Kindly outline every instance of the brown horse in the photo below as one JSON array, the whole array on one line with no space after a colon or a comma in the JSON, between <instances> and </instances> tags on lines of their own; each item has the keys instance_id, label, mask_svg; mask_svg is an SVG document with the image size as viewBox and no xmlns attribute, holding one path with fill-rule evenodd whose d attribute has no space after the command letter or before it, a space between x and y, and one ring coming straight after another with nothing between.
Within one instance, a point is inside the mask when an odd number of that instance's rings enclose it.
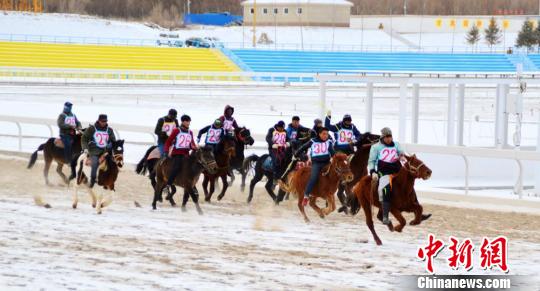
<instances>
[{"instance_id":1,"label":"brown horse","mask_svg":"<svg viewBox=\"0 0 540 291\"><path fill-rule=\"evenodd\" d=\"M75 178L75 172L76 162L82 150L81 147L81 138L82 132L78 132L74 138L72 149L72 161L71 165L72 173L69 179L62 171L63 165L65 164L64 155L64 147L62 141L58 138L52 138L48 139L46 143L41 144L35 152L31 156L29 163L27 167L28 169L32 168L37 160L38 154L39 151L43 151L44 160L45 160L44 172L43 172L45 179L46 184L50 185L48 177L49 170L53 161L56 161L57 165L56 171L61 177L63 181L67 184L69 184L69 180Z\"/></svg>"},{"instance_id":2,"label":"brown horse","mask_svg":"<svg viewBox=\"0 0 540 291\"><path fill-rule=\"evenodd\" d=\"M343 212L348 215L348 204L347 197L352 197L352 188L360 179L368 174L367 167L371 146L378 142L380 138L380 135L371 134L369 131L361 135L363 136L356 143L356 150L354 154L349 157L350 163L350 168L352 172L354 177L352 181L346 184L340 184L338 190L337 195L342 207L338 208L338 212ZM344 195L344 191L348 195L346 196Z\"/></svg>"},{"instance_id":3,"label":"brown horse","mask_svg":"<svg viewBox=\"0 0 540 291\"><path fill-rule=\"evenodd\" d=\"M401 232L406 223L406 221L401 212L414 212L415 218L409 223L412 225L418 225L424 220L428 219L431 215L423 215L423 207L419 204L414 187L415 180L420 178L426 180L431 177L432 171L420 160L414 155L405 157L406 161L398 173L393 177L391 185L392 189L391 206L390 211L400 224L394 228L391 222L388 226L390 231L394 231ZM372 177L368 175L363 177L352 189L356 199L351 199L351 211L353 215L357 213L361 206L364 210L367 225L372 234L377 245L383 244L374 229L371 206L379 207L378 219L382 220L381 206L376 183L372 183Z\"/></svg>"},{"instance_id":4,"label":"brown horse","mask_svg":"<svg viewBox=\"0 0 540 291\"><path fill-rule=\"evenodd\" d=\"M209 173L208 171L203 171L204 176L202 184L205 196L205 201L210 202L215 189L215 184L217 179L221 178L223 185L221 192L218 197L218 202L223 198L225 194L229 184L227 179L231 165L231 161L234 157L236 152L236 144L234 139L235 138L227 135L222 138L217 147L215 158L217 165L217 172L213 173ZM207 188L210 183L210 189Z\"/></svg>"},{"instance_id":5,"label":"brown horse","mask_svg":"<svg viewBox=\"0 0 540 291\"><path fill-rule=\"evenodd\" d=\"M196 184L203 170L213 173L215 172L217 168L213 153L211 148L202 147L192 152L188 157L184 158L182 165L182 170L176 178L174 184L184 188L184 193L182 207L182 211L186 211L185 207L190 196L191 197L196 206L198 213L202 215L202 211L198 203L198 192L196 188ZM172 166L172 159L166 158L168 159L163 159L158 162L155 169L156 177L156 185L154 188L154 198L152 204L153 209L156 210L156 203L160 200L163 190L167 183L168 176ZM168 199L173 207L175 204L172 196L166 198Z\"/></svg>"},{"instance_id":6,"label":"brown horse","mask_svg":"<svg viewBox=\"0 0 540 291\"><path fill-rule=\"evenodd\" d=\"M124 140L118 140L114 142L113 141L111 149L107 150L100 158L100 162L98 170L97 181L96 185L92 188L89 187L91 164L87 162L89 157L83 153L79 158L77 164L77 181L73 198L72 208L76 209L78 202L78 192L80 187L86 187L92 199L92 207L96 208L97 214L101 214L103 208L111 204L112 202L112 194L115 190L115 183L118 177L119 172L123 165Z\"/></svg>"},{"instance_id":7,"label":"brown horse","mask_svg":"<svg viewBox=\"0 0 540 291\"><path fill-rule=\"evenodd\" d=\"M347 159L347 155L338 152L332 159L330 164L324 168L319 176L318 181L314 188L309 201L310 206L323 218L336 209L334 192L336 191L340 182L345 183L350 181L353 179L353 175L350 169ZM309 219L307 216L302 202L304 197L304 191L307 185L311 171L311 166L307 166L294 172L289 175L289 186L287 191L297 195L298 199L298 207L303 216L305 221L309 223ZM321 198L327 201L327 207L324 209L320 209L316 204L316 198Z\"/></svg>"}]
</instances>

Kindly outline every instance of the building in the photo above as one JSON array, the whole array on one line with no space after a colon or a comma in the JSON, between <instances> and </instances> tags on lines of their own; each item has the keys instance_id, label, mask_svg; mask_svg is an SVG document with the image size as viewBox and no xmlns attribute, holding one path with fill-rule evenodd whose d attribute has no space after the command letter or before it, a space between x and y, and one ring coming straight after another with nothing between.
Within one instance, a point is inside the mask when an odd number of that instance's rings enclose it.
<instances>
[{"instance_id":1,"label":"building","mask_svg":"<svg viewBox=\"0 0 540 291\"><path fill-rule=\"evenodd\" d=\"M278 25L281 26L326 26L349 27L352 3L344 0L248 0L243 2L242 1L244 20L244 25L252 25L255 17L255 25L270 26Z\"/></svg>"}]
</instances>

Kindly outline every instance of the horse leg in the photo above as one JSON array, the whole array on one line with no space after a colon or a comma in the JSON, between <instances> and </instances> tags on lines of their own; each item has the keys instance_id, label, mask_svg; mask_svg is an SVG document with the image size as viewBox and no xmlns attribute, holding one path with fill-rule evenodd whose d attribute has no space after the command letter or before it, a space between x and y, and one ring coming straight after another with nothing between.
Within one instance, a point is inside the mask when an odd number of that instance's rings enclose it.
<instances>
[{"instance_id":1,"label":"horse leg","mask_svg":"<svg viewBox=\"0 0 540 291\"><path fill-rule=\"evenodd\" d=\"M60 163L57 162L56 172L60 175L65 184L69 184L69 180L68 179L62 171L63 165L64 164Z\"/></svg>"},{"instance_id":2,"label":"horse leg","mask_svg":"<svg viewBox=\"0 0 540 291\"><path fill-rule=\"evenodd\" d=\"M322 210L318 207L316 203L316 198L318 197L312 196L311 196L309 200L309 205L317 212L320 217L320 218L324 219L325 215Z\"/></svg>"},{"instance_id":3,"label":"horse leg","mask_svg":"<svg viewBox=\"0 0 540 291\"><path fill-rule=\"evenodd\" d=\"M196 207L198 214L201 215L203 214L203 212L199 205L198 201L199 197L198 191L196 187L194 185L192 191L190 191L190 195Z\"/></svg>"},{"instance_id":4,"label":"horse leg","mask_svg":"<svg viewBox=\"0 0 540 291\"><path fill-rule=\"evenodd\" d=\"M163 182L162 181L158 181L154 190L154 196L152 204L153 211L157 209L156 205L159 200L159 199L161 196L161 194L165 186Z\"/></svg>"},{"instance_id":5,"label":"horse leg","mask_svg":"<svg viewBox=\"0 0 540 291\"><path fill-rule=\"evenodd\" d=\"M391 212L394 217L398 220L399 224L393 229L397 232L401 232L403 228L406 224L406 221L401 212L399 209L395 208L391 208L390 212Z\"/></svg>"},{"instance_id":6,"label":"horse leg","mask_svg":"<svg viewBox=\"0 0 540 291\"><path fill-rule=\"evenodd\" d=\"M45 182L46 180L46 185L50 185L48 177L50 167L52 163L52 158L48 157L46 156L48 155L44 155L45 159L44 174Z\"/></svg>"},{"instance_id":7,"label":"horse leg","mask_svg":"<svg viewBox=\"0 0 540 291\"><path fill-rule=\"evenodd\" d=\"M101 189L98 189L96 195L96 210L97 214L102 214L102 206L103 194Z\"/></svg>"},{"instance_id":8,"label":"horse leg","mask_svg":"<svg viewBox=\"0 0 540 291\"><path fill-rule=\"evenodd\" d=\"M277 197L276 201L276 205L277 205L281 202L282 202L284 198L287 193L284 190L280 189L279 188Z\"/></svg>"},{"instance_id":9,"label":"horse leg","mask_svg":"<svg viewBox=\"0 0 540 291\"><path fill-rule=\"evenodd\" d=\"M268 179L265 185L265 188L272 199L275 203L277 200L277 198L273 191L273 179Z\"/></svg>"},{"instance_id":10,"label":"horse leg","mask_svg":"<svg viewBox=\"0 0 540 291\"><path fill-rule=\"evenodd\" d=\"M420 204L416 203L415 203L413 207L414 207L414 211L415 217L410 223L410 225L418 225L423 221L429 219L431 216L431 214L428 214L424 215L423 212L423 208Z\"/></svg>"},{"instance_id":11,"label":"horse leg","mask_svg":"<svg viewBox=\"0 0 540 291\"><path fill-rule=\"evenodd\" d=\"M249 203L252 201L254 189L255 186L263 177L262 173L258 173L258 171L252 179L250 183L250 187L249 194L247 199L247 203Z\"/></svg>"},{"instance_id":12,"label":"horse leg","mask_svg":"<svg viewBox=\"0 0 540 291\"><path fill-rule=\"evenodd\" d=\"M72 208L75 209L77 208L78 200L78 195L79 187L80 187L77 183L75 186L74 193L73 197Z\"/></svg>"},{"instance_id":13,"label":"horse leg","mask_svg":"<svg viewBox=\"0 0 540 291\"><path fill-rule=\"evenodd\" d=\"M168 194L166 198L170 203L173 208L174 206L175 208L176 204L173 197L174 197L174 195L177 191L177 189L175 185L173 183L170 188L170 192Z\"/></svg>"},{"instance_id":14,"label":"horse leg","mask_svg":"<svg viewBox=\"0 0 540 291\"><path fill-rule=\"evenodd\" d=\"M189 195L188 190L189 192L188 188L189 189L187 186L185 189L184 187L184 192L183 199L181 207L182 212L186 212L187 211L186 206L187 203L189 199Z\"/></svg>"},{"instance_id":15,"label":"horse leg","mask_svg":"<svg viewBox=\"0 0 540 291\"><path fill-rule=\"evenodd\" d=\"M245 189L245 185L247 174L243 169L240 169L239 171L241 175L241 182L240 189L243 193Z\"/></svg>"},{"instance_id":16,"label":"horse leg","mask_svg":"<svg viewBox=\"0 0 540 291\"><path fill-rule=\"evenodd\" d=\"M203 190L205 197L205 201L209 202L210 200L208 199L209 195L208 186L209 182L209 178L205 175L204 174L203 183L202 181Z\"/></svg>"},{"instance_id":17,"label":"horse leg","mask_svg":"<svg viewBox=\"0 0 540 291\"><path fill-rule=\"evenodd\" d=\"M219 201L223 198L225 194L227 189L228 189L229 184L227 180L227 175L223 175L222 177L221 175L221 179L223 183L223 187L219 196L218 197L218 201Z\"/></svg>"},{"instance_id":18,"label":"horse leg","mask_svg":"<svg viewBox=\"0 0 540 291\"><path fill-rule=\"evenodd\" d=\"M234 170L232 169L229 170L231 171L228 171L227 175L231 178L229 184L231 186L232 186L235 180ZM227 179L227 176L226 177Z\"/></svg>"},{"instance_id":19,"label":"horse leg","mask_svg":"<svg viewBox=\"0 0 540 291\"><path fill-rule=\"evenodd\" d=\"M305 222L307 223L311 222L310 221L305 212L305 209L303 205L303 200L304 196L303 193L298 195L298 207L300 211L303 216Z\"/></svg>"},{"instance_id":20,"label":"horse leg","mask_svg":"<svg viewBox=\"0 0 540 291\"><path fill-rule=\"evenodd\" d=\"M96 208L97 198L96 199L96 194L92 188L88 188L88 192L91 197L92 201L92 207L95 208Z\"/></svg>"},{"instance_id":21,"label":"horse leg","mask_svg":"<svg viewBox=\"0 0 540 291\"><path fill-rule=\"evenodd\" d=\"M113 193L114 192L109 190L104 193L103 198L101 205L102 208L104 208L110 205L112 202L113 196L112 198Z\"/></svg>"},{"instance_id":22,"label":"horse leg","mask_svg":"<svg viewBox=\"0 0 540 291\"><path fill-rule=\"evenodd\" d=\"M346 200L346 196L344 195L345 189L345 185L341 184L340 184L338 188L337 196L342 206L339 208L338 212L343 212L346 214L348 214L348 209Z\"/></svg>"},{"instance_id":23,"label":"horse leg","mask_svg":"<svg viewBox=\"0 0 540 291\"><path fill-rule=\"evenodd\" d=\"M377 245L382 245L382 242L378 236L374 228L373 218L372 217L371 206L366 198L362 197L361 196L360 201L361 205L364 210L364 212L366 219L366 224L372 235Z\"/></svg>"},{"instance_id":24,"label":"horse leg","mask_svg":"<svg viewBox=\"0 0 540 291\"><path fill-rule=\"evenodd\" d=\"M335 198L334 195L329 195L327 201L327 206L326 208L322 210L325 216L329 215L332 211L333 212L336 208Z\"/></svg>"}]
</instances>

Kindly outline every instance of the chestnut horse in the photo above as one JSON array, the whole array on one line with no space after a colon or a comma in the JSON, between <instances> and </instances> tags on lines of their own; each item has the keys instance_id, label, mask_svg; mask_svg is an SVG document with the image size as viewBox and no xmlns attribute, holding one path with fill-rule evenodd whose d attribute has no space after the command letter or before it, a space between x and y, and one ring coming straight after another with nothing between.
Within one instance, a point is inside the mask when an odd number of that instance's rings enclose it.
<instances>
[{"instance_id":1,"label":"chestnut horse","mask_svg":"<svg viewBox=\"0 0 540 291\"><path fill-rule=\"evenodd\" d=\"M406 221L401 212L414 212L415 218L409 223L412 225L418 225L424 220L428 219L431 215L423 215L423 207L419 204L414 187L415 180L420 178L426 180L431 177L432 171L420 160L414 155L410 156L405 156L406 161L398 173L394 175L391 185L392 185L391 206L390 213L398 220L399 225L394 228L391 222L388 226L390 231L394 231L401 232L406 223ZM367 225L372 234L377 245L383 244L374 229L371 206L379 207L378 219L382 220L381 204L379 200L376 183L372 183L372 177L368 175L363 177L353 188L353 192L355 196L351 201L351 211L353 215L357 213L361 206L364 210Z\"/></svg>"},{"instance_id":2,"label":"chestnut horse","mask_svg":"<svg viewBox=\"0 0 540 291\"><path fill-rule=\"evenodd\" d=\"M335 193L340 183L345 183L349 182L353 179L353 175L350 169L347 159L347 155L340 153L336 153L332 159L329 165L324 168L319 175L319 177L309 201L310 206L323 218L336 209L334 192ZM310 221L306 214L302 203L304 196L304 191L307 185L311 172L311 166L306 166L294 172L289 175L288 191L298 196L298 207L306 222ZM320 209L316 204L316 198L321 198L327 201L327 207L324 209Z\"/></svg>"},{"instance_id":3,"label":"chestnut horse","mask_svg":"<svg viewBox=\"0 0 540 291\"><path fill-rule=\"evenodd\" d=\"M44 160L45 160L44 172L43 172L45 179L46 184L49 185L49 181L48 176L49 170L53 161L56 161L57 164L56 171L61 177L63 181L67 184L69 184L69 180L75 178L75 174L76 162L82 150L81 147L81 138L82 132L78 132L75 136L73 140L72 151L72 158L71 165L72 174L69 179L62 171L63 165L65 164L64 155L64 149L62 141L58 138L52 138L48 139L46 143L41 144L35 152L31 156L29 163L27 167L29 169L33 167L37 159L39 151L43 151Z\"/></svg>"},{"instance_id":4,"label":"chestnut horse","mask_svg":"<svg viewBox=\"0 0 540 291\"><path fill-rule=\"evenodd\" d=\"M100 158L100 164L98 170L97 181L93 188L89 188L89 184L91 167L87 162L88 156L82 153L77 162L77 181L73 198L72 208L77 208L78 200L78 192L80 187L86 187L92 199L92 207L96 208L97 214L101 214L103 208L111 204L112 202L112 193L109 192L115 192L115 184L120 170L123 166L124 162L123 158L124 148L124 140L118 140L114 142L113 141L111 149L107 150Z\"/></svg>"},{"instance_id":5,"label":"chestnut horse","mask_svg":"<svg viewBox=\"0 0 540 291\"><path fill-rule=\"evenodd\" d=\"M215 184L217 179L221 178L223 185L221 192L217 198L219 202L224 196L229 184L227 180L229 172L231 160L235 155L236 151L235 146L236 148L235 139L231 136L225 135L218 144L215 156L215 160L217 164L217 171L207 172L209 171L203 171L204 176L202 184L205 196L205 201L210 202L213 194L215 190ZM209 183L210 185L209 190L208 187Z\"/></svg>"},{"instance_id":6,"label":"chestnut horse","mask_svg":"<svg viewBox=\"0 0 540 291\"><path fill-rule=\"evenodd\" d=\"M202 215L202 211L198 203L198 192L196 188L196 184L203 170L213 174L217 168L213 153L211 148L202 147L194 151L188 156L184 158L182 165L182 169L175 179L174 184L184 188L184 193L182 207L182 211L186 211L185 207L190 196L191 197L196 206L198 213ZM155 211L157 202L161 199L162 193L167 183L167 181L172 164L172 158L160 159L155 168L156 180L156 185L154 188L154 198L152 204L153 208ZM172 196L166 198L172 203L170 204L174 206L174 201Z\"/></svg>"},{"instance_id":7,"label":"chestnut horse","mask_svg":"<svg viewBox=\"0 0 540 291\"><path fill-rule=\"evenodd\" d=\"M360 179L368 174L367 167L371 146L378 142L380 138L380 135L371 134L370 132L365 132L367 133L362 134L361 138L355 143L356 149L355 153L349 157L350 163L350 168L352 172L354 177L352 181L346 184L340 184L338 190L337 195L342 207L338 208L338 212L343 212L348 215L348 204L347 197L352 197L352 188ZM346 196L344 195L344 191L348 195Z\"/></svg>"}]
</instances>

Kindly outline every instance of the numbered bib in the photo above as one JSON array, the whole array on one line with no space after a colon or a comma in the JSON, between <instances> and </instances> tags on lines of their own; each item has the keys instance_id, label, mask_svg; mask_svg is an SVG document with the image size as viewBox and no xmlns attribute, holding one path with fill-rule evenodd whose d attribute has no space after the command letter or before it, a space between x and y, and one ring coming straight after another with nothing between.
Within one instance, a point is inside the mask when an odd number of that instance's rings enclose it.
<instances>
[{"instance_id":1,"label":"numbered bib","mask_svg":"<svg viewBox=\"0 0 540 291\"><path fill-rule=\"evenodd\" d=\"M297 131L295 130L296 131L292 131L290 135L290 139L293 140L295 140L297 137Z\"/></svg>"},{"instance_id":2,"label":"numbered bib","mask_svg":"<svg viewBox=\"0 0 540 291\"><path fill-rule=\"evenodd\" d=\"M350 144L349 143L353 137L353 131L349 129L340 129L338 132L337 144L340 145Z\"/></svg>"},{"instance_id":3,"label":"numbered bib","mask_svg":"<svg viewBox=\"0 0 540 291\"><path fill-rule=\"evenodd\" d=\"M104 148L107 146L109 139L109 135L107 130L103 131L100 131L96 129L96 130L93 137L95 142L96 146L103 149Z\"/></svg>"},{"instance_id":4,"label":"numbered bib","mask_svg":"<svg viewBox=\"0 0 540 291\"><path fill-rule=\"evenodd\" d=\"M178 149L191 149L192 137L190 133L180 132L176 137L175 148Z\"/></svg>"},{"instance_id":5,"label":"numbered bib","mask_svg":"<svg viewBox=\"0 0 540 291\"><path fill-rule=\"evenodd\" d=\"M397 151L398 150L394 147L385 147L379 152L378 156L378 160L383 161L389 163L393 163L397 161L398 161L399 157Z\"/></svg>"},{"instance_id":6,"label":"numbered bib","mask_svg":"<svg viewBox=\"0 0 540 291\"><path fill-rule=\"evenodd\" d=\"M286 141L286 132L281 132L275 131L273 132L273 136L272 138L273 144L284 145L285 145Z\"/></svg>"},{"instance_id":7,"label":"numbered bib","mask_svg":"<svg viewBox=\"0 0 540 291\"><path fill-rule=\"evenodd\" d=\"M223 129L226 130L232 130L233 128L234 118L233 120L229 120L225 119L223 123Z\"/></svg>"},{"instance_id":8,"label":"numbered bib","mask_svg":"<svg viewBox=\"0 0 540 291\"><path fill-rule=\"evenodd\" d=\"M65 124L68 125L72 126L76 126L76 120L75 116L66 116L65 120Z\"/></svg>"},{"instance_id":9,"label":"numbered bib","mask_svg":"<svg viewBox=\"0 0 540 291\"><path fill-rule=\"evenodd\" d=\"M222 129L218 129L210 128L207 133L206 139L206 143L209 144L217 144L220 142L222 131Z\"/></svg>"},{"instance_id":10,"label":"numbered bib","mask_svg":"<svg viewBox=\"0 0 540 291\"><path fill-rule=\"evenodd\" d=\"M329 155L329 151L330 141L327 140L326 142L313 142L313 143L310 148L311 156L312 157L317 157L322 156Z\"/></svg>"},{"instance_id":11,"label":"numbered bib","mask_svg":"<svg viewBox=\"0 0 540 291\"><path fill-rule=\"evenodd\" d=\"M167 136L170 136L173 130L176 126L175 122L164 122L163 126L162 127L162 132L165 132Z\"/></svg>"}]
</instances>

